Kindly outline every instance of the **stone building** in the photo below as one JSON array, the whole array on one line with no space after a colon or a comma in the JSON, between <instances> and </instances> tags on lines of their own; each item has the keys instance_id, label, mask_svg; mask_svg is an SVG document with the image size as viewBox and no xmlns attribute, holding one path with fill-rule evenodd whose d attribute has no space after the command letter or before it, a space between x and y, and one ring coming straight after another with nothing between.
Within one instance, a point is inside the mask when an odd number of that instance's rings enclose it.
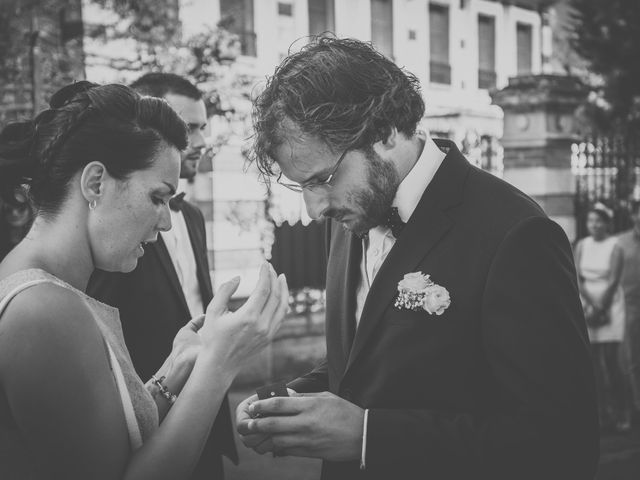
<instances>
[{"instance_id":1,"label":"stone building","mask_svg":"<svg viewBox=\"0 0 640 480\"><path fill-rule=\"evenodd\" d=\"M470 160L483 168L502 174L502 147L499 141L503 134L503 110L492 102L490 92L506 87L510 77L550 72L552 46L550 20L552 12L540 9L543 2L534 0L321 0L193 0L180 8L184 29L193 28L223 19L231 19L230 28L240 37L242 54L237 62L260 78L270 75L284 56L304 45L310 35L332 32L341 37L352 37L372 42L378 49L419 78L427 106L423 126L435 136L454 140ZM259 199L264 197L263 189L251 177L250 182L241 172L244 163L239 142L222 149L214 161L213 190L214 214L211 226L213 255L219 279L238 272L237 265L255 265L258 245L273 256L277 265L292 268L287 272L292 280L304 270L293 283L320 284L324 281L322 262L308 262L323 256L319 227L308 218L300 196L274 184L266 208L277 226L272 238L264 233L265 223L257 209ZM229 205L261 227L240 232L229 214ZM248 242L229 242L234 231ZM230 186L242 183L243 189L235 189ZM307 262L306 271L300 264Z\"/></svg>"}]
</instances>

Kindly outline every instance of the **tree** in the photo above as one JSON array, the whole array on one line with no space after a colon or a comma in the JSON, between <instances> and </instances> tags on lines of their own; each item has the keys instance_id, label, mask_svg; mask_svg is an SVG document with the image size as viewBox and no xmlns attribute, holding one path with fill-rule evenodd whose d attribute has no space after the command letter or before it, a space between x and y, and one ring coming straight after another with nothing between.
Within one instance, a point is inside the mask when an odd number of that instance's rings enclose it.
<instances>
[{"instance_id":1,"label":"tree","mask_svg":"<svg viewBox=\"0 0 640 480\"><path fill-rule=\"evenodd\" d=\"M209 116L222 117L235 124L245 124L251 108L250 95L256 78L235 62L241 51L240 38L228 30L229 18L185 39L179 20L180 0L91 0L92 4L85 4L86 30L85 48L87 59L87 73L90 80L128 83L144 72L164 71L178 74L190 79L204 92L204 98ZM213 141L213 152L228 140L229 131ZM243 136L246 131L236 132ZM92 72L98 77L92 79Z\"/></svg>"},{"instance_id":2,"label":"tree","mask_svg":"<svg viewBox=\"0 0 640 480\"><path fill-rule=\"evenodd\" d=\"M627 135L640 132L640 63L638 53L640 42L640 2L636 0L571 0L572 13L571 44L575 50L586 62L592 74L588 80L592 90L588 103L583 111L597 130L607 132L613 131Z\"/></svg>"},{"instance_id":3,"label":"tree","mask_svg":"<svg viewBox=\"0 0 640 480\"><path fill-rule=\"evenodd\" d=\"M0 101L0 123L24 117L32 116L47 105L47 98L60 87L72 81L84 78L82 46L81 0L0 0L0 83L2 90Z\"/></svg>"}]
</instances>

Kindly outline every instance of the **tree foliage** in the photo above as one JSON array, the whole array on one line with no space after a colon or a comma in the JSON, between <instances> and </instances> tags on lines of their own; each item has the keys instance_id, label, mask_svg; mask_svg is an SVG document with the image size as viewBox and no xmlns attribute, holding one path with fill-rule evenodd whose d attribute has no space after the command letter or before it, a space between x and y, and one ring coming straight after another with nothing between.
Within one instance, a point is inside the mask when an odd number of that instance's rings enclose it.
<instances>
[{"instance_id":1,"label":"tree foliage","mask_svg":"<svg viewBox=\"0 0 640 480\"><path fill-rule=\"evenodd\" d=\"M83 78L81 31L75 31L72 35L68 29L80 12L80 0L0 0L0 122L10 121L25 116L31 116L46 105L47 100L54 91L69 82Z\"/></svg>"},{"instance_id":2,"label":"tree foliage","mask_svg":"<svg viewBox=\"0 0 640 480\"><path fill-rule=\"evenodd\" d=\"M97 62L106 67L121 74L116 80L126 83L144 72L165 71L185 76L197 84L204 93L209 115L232 116L245 109L248 115L251 89L255 79L247 73L234 68L235 61L240 53L240 40L237 35L230 32L224 22L209 27L189 37L183 35L178 13L180 6L180 0L91 0L93 4L102 10L97 21L89 22L86 26L87 37L91 42L86 42L88 62Z\"/></svg>"},{"instance_id":3,"label":"tree foliage","mask_svg":"<svg viewBox=\"0 0 640 480\"><path fill-rule=\"evenodd\" d=\"M571 0L572 14L572 34L571 43L576 52L585 60L589 69L595 76L591 77L592 94L585 110L592 123L601 131L613 130L624 133L638 133L640 129L640 56L637 49L640 44L640 0Z\"/></svg>"}]
</instances>

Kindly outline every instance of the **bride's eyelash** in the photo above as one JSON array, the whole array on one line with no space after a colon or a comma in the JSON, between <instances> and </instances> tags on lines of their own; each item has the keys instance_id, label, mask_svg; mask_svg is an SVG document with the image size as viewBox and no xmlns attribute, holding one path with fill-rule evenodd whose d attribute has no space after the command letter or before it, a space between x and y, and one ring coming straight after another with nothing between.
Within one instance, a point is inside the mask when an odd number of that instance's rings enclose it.
<instances>
[{"instance_id":1,"label":"bride's eyelash","mask_svg":"<svg viewBox=\"0 0 640 480\"><path fill-rule=\"evenodd\" d=\"M163 199L158 197L152 196L152 202L156 205L166 205L168 201L166 201Z\"/></svg>"}]
</instances>

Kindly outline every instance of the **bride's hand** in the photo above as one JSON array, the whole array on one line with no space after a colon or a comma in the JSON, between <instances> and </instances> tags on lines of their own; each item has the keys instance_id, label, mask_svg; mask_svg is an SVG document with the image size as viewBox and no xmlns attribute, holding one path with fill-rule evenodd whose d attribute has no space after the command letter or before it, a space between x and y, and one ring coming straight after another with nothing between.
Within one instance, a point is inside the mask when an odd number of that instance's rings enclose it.
<instances>
[{"instance_id":1,"label":"bride's hand","mask_svg":"<svg viewBox=\"0 0 640 480\"><path fill-rule=\"evenodd\" d=\"M205 315L201 314L191 320L179 330L175 337L173 342L171 355L178 361L184 362L192 367L197 357L203 346L202 340L198 332L204 323Z\"/></svg>"},{"instance_id":2,"label":"bride's hand","mask_svg":"<svg viewBox=\"0 0 640 480\"><path fill-rule=\"evenodd\" d=\"M289 291L284 275L277 276L270 264L266 263L261 268L258 281L255 288L244 305L234 312L228 312L227 305L229 300L238 287L239 279L235 279L222 285L207 308L203 326L198 332L203 344L203 351L215 350L218 359L226 362L227 366L239 368L241 363L264 348L272 339L283 319L288 305Z\"/></svg>"}]
</instances>

